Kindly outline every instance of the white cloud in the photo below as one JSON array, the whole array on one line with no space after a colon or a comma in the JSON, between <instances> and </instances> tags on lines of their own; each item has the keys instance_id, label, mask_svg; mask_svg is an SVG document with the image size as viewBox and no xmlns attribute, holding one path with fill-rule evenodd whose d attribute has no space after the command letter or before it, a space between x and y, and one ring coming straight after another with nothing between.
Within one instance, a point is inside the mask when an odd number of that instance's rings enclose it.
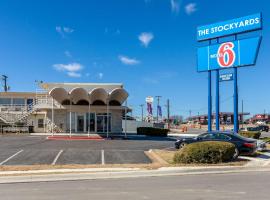
<instances>
[{"instance_id":1,"label":"white cloud","mask_svg":"<svg viewBox=\"0 0 270 200\"><path fill-rule=\"evenodd\" d=\"M100 73L97 74L97 77L100 79L102 79L104 75L104 74L100 72Z\"/></svg>"},{"instance_id":2,"label":"white cloud","mask_svg":"<svg viewBox=\"0 0 270 200\"><path fill-rule=\"evenodd\" d=\"M73 72L67 72L67 74L68 76L77 78L81 77L81 73Z\"/></svg>"},{"instance_id":3,"label":"white cloud","mask_svg":"<svg viewBox=\"0 0 270 200\"><path fill-rule=\"evenodd\" d=\"M154 39L154 35L152 33L146 32L141 33L138 37L138 38L141 42L141 43L144 47L148 47L149 43Z\"/></svg>"},{"instance_id":4,"label":"white cloud","mask_svg":"<svg viewBox=\"0 0 270 200\"><path fill-rule=\"evenodd\" d=\"M140 63L140 61L134 58L130 58L126 56L121 55L120 54L119 59L123 64L128 65L135 65Z\"/></svg>"},{"instance_id":5,"label":"white cloud","mask_svg":"<svg viewBox=\"0 0 270 200\"><path fill-rule=\"evenodd\" d=\"M71 58L72 56L72 54L68 51L66 50L64 53L66 57L67 57Z\"/></svg>"},{"instance_id":6,"label":"white cloud","mask_svg":"<svg viewBox=\"0 0 270 200\"><path fill-rule=\"evenodd\" d=\"M62 37L66 37L66 34L70 34L74 32L74 29L67 27L56 26L56 28L55 28L57 33L59 33Z\"/></svg>"},{"instance_id":7,"label":"white cloud","mask_svg":"<svg viewBox=\"0 0 270 200\"><path fill-rule=\"evenodd\" d=\"M185 10L188 15L190 15L195 12L197 11L197 4L195 3L190 3L185 6Z\"/></svg>"},{"instance_id":8,"label":"white cloud","mask_svg":"<svg viewBox=\"0 0 270 200\"><path fill-rule=\"evenodd\" d=\"M172 0L170 1L171 5L171 10L173 13L178 14L180 9L180 0Z\"/></svg>"},{"instance_id":9,"label":"white cloud","mask_svg":"<svg viewBox=\"0 0 270 200\"><path fill-rule=\"evenodd\" d=\"M62 71L66 73L67 73L68 76L73 77L81 77L81 73L78 73L84 68L81 64L77 63L71 63L69 64L54 64L53 67L58 71Z\"/></svg>"},{"instance_id":10,"label":"white cloud","mask_svg":"<svg viewBox=\"0 0 270 200\"><path fill-rule=\"evenodd\" d=\"M83 66L81 64L77 63L72 63L68 64L55 64L53 65L56 70L61 71L67 71L74 72L79 71L83 69Z\"/></svg>"},{"instance_id":11,"label":"white cloud","mask_svg":"<svg viewBox=\"0 0 270 200\"><path fill-rule=\"evenodd\" d=\"M63 31L66 33L73 33L74 31L74 29L67 27L63 27Z\"/></svg>"}]
</instances>

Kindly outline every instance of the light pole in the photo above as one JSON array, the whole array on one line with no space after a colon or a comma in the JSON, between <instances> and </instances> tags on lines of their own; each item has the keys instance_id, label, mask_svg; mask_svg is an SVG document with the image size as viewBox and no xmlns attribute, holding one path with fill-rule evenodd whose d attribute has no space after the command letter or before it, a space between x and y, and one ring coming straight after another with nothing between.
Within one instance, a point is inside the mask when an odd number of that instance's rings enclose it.
<instances>
[{"instance_id":1,"label":"light pole","mask_svg":"<svg viewBox=\"0 0 270 200\"><path fill-rule=\"evenodd\" d=\"M160 98L163 96L155 96L157 99L157 123L159 120L159 116L158 118L159 114L159 108L160 104L159 106L160 102Z\"/></svg>"},{"instance_id":2,"label":"light pole","mask_svg":"<svg viewBox=\"0 0 270 200\"><path fill-rule=\"evenodd\" d=\"M144 116L143 112L144 104L140 104L141 110L141 121L143 121Z\"/></svg>"}]
</instances>

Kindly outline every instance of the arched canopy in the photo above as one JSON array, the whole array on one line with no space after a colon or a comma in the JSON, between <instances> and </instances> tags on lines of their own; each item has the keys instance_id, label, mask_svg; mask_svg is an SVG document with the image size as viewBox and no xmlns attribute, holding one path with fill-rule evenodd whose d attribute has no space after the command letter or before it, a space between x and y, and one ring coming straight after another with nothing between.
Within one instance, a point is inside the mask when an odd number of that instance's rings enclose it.
<instances>
[{"instance_id":1,"label":"arched canopy","mask_svg":"<svg viewBox=\"0 0 270 200\"><path fill-rule=\"evenodd\" d=\"M89 99L87 91L85 89L77 87L77 88L72 89L69 93L70 94L70 98L72 101L72 102L76 104L77 103L82 100L88 101L89 103Z\"/></svg>"},{"instance_id":2,"label":"arched canopy","mask_svg":"<svg viewBox=\"0 0 270 200\"><path fill-rule=\"evenodd\" d=\"M108 94L105 89L101 88L97 88L93 89L90 93L89 91L89 98L91 99L89 99L91 103L95 102L96 100L100 100L104 102L106 104L107 102Z\"/></svg>"},{"instance_id":3,"label":"arched canopy","mask_svg":"<svg viewBox=\"0 0 270 200\"><path fill-rule=\"evenodd\" d=\"M127 91L122 88L117 88L108 93L105 89L100 87L96 88L95 88L88 93L86 89L79 87L74 88L69 91L69 92L65 89L61 87L56 87L49 91L49 95L54 99L63 105L69 105L71 100L73 105L88 105L89 103L95 105L106 105L109 101L109 105L114 106L118 106L122 105L124 101L128 98L128 94Z\"/></svg>"},{"instance_id":4,"label":"arched canopy","mask_svg":"<svg viewBox=\"0 0 270 200\"><path fill-rule=\"evenodd\" d=\"M110 93L110 101L116 101L120 103L120 104L124 104L122 103L127 99L128 95L127 91L122 88L117 88L113 90Z\"/></svg>"},{"instance_id":5,"label":"arched canopy","mask_svg":"<svg viewBox=\"0 0 270 200\"><path fill-rule=\"evenodd\" d=\"M54 99L59 102L63 102L64 100L69 99L69 96L67 91L63 88L55 87L57 88L53 88L49 93L50 96Z\"/></svg>"}]
</instances>

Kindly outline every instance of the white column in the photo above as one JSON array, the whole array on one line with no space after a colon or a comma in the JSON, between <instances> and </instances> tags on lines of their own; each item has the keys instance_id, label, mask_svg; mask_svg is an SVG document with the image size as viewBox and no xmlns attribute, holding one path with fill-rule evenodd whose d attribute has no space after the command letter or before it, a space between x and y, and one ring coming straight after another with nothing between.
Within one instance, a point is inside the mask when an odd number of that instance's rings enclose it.
<instances>
[{"instance_id":1,"label":"white column","mask_svg":"<svg viewBox=\"0 0 270 200\"><path fill-rule=\"evenodd\" d=\"M88 138L90 135L90 120L91 122L90 117L91 117L90 110L91 112L90 108L91 106L90 105L90 101L89 99L88 113Z\"/></svg>"},{"instance_id":2,"label":"white column","mask_svg":"<svg viewBox=\"0 0 270 200\"><path fill-rule=\"evenodd\" d=\"M127 136L127 120L126 122L127 118L126 116L127 112L127 99L125 102L125 139Z\"/></svg>"},{"instance_id":3,"label":"white column","mask_svg":"<svg viewBox=\"0 0 270 200\"><path fill-rule=\"evenodd\" d=\"M77 112L74 112L75 124L75 132L77 133L78 132L77 127Z\"/></svg>"},{"instance_id":4,"label":"white column","mask_svg":"<svg viewBox=\"0 0 270 200\"><path fill-rule=\"evenodd\" d=\"M69 118L70 122L69 123L70 127L70 131L69 135L71 138L71 134L72 124L71 125L72 118L71 113L72 115L71 110L71 98L70 100L70 107L69 105L70 109L70 118L69 116L70 120Z\"/></svg>"},{"instance_id":5,"label":"white column","mask_svg":"<svg viewBox=\"0 0 270 200\"><path fill-rule=\"evenodd\" d=\"M109 135L109 97L107 97L107 139Z\"/></svg>"},{"instance_id":6,"label":"white column","mask_svg":"<svg viewBox=\"0 0 270 200\"><path fill-rule=\"evenodd\" d=\"M52 129L51 132L52 130L52 135L54 135L54 100L52 97Z\"/></svg>"}]
</instances>

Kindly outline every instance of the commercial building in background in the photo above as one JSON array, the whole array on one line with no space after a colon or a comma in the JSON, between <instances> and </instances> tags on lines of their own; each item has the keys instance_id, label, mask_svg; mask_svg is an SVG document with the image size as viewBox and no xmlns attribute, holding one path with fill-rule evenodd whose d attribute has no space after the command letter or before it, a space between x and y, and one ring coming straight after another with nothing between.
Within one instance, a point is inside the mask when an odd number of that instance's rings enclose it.
<instances>
[{"instance_id":1,"label":"commercial building in background","mask_svg":"<svg viewBox=\"0 0 270 200\"><path fill-rule=\"evenodd\" d=\"M268 114L257 114L255 115L247 121L249 121L249 123L251 123L263 122L267 123L270 122L270 115Z\"/></svg>"},{"instance_id":2,"label":"commercial building in background","mask_svg":"<svg viewBox=\"0 0 270 200\"><path fill-rule=\"evenodd\" d=\"M0 92L0 119L1 131L12 132L17 131L22 132L26 131L30 126L30 131L41 133L122 133L122 116L130 110L122 104L128 99L128 92L123 88L123 84L118 84L110 83L106 84L84 83L40 83L39 85L40 89L35 92Z\"/></svg>"},{"instance_id":3,"label":"commercial building in background","mask_svg":"<svg viewBox=\"0 0 270 200\"><path fill-rule=\"evenodd\" d=\"M220 115L220 124L226 124L228 125L233 124L234 120L234 113L232 112L220 112L219 117ZM199 115L188 117L187 120L192 123L194 123L207 124L208 120L208 115L206 114L204 115ZM244 116L247 116L251 114L247 112L243 112L245 113L240 113L238 114L238 118L239 122L244 122ZM212 118L214 124L215 122L215 113L212 113Z\"/></svg>"}]
</instances>

